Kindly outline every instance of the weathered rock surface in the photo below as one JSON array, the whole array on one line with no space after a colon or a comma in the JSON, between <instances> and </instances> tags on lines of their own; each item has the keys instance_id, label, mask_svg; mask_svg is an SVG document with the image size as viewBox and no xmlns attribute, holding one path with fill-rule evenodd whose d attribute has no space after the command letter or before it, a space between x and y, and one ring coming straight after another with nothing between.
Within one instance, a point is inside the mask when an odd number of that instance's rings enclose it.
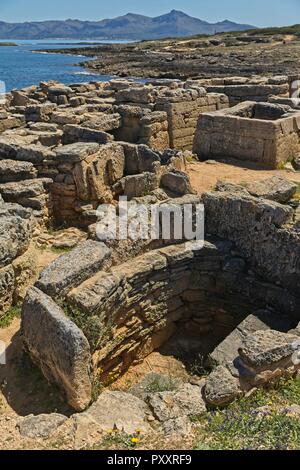
<instances>
[{"instance_id":1,"label":"weathered rock surface","mask_svg":"<svg viewBox=\"0 0 300 470\"><path fill-rule=\"evenodd\" d=\"M253 183L247 185L247 189L250 194L257 197L261 197L270 200L276 201L280 203L285 203L289 201L293 197L297 190L297 184L285 179L280 177L275 176L266 180Z\"/></svg>"},{"instance_id":2,"label":"weathered rock surface","mask_svg":"<svg viewBox=\"0 0 300 470\"><path fill-rule=\"evenodd\" d=\"M99 144L95 143L89 143L79 142L73 144L62 146L64 147L58 147L55 151L57 161L72 163L80 162L82 160L91 155L96 154L99 149Z\"/></svg>"},{"instance_id":3,"label":"weathered rock surface","mask_svg":"<svg viewBox=\"0 0 300 470\"><path fill-rule=\"evenodd\" d=\"M149 394L148 399L149 405L154 415L161 423L169 420L173 420L183 416L199 416L206 411L206 406L201 394L201 390L198 386L194 386L190 384L185 384L180 387L178 391L160 392Z\"/></svg>"},{"instance_id":4,"label":"weathered rock surface","mask_svg":"<svg viewBox=\"0 0 300 470\"><path fill-rule=\"evenodd\" d=\"M55 413L49 414L50 415L45 414L34 416L35 415L30 415L24 418L19 419L17 426L19 429L20 433L23 437L27 437L33 439L46 439L52 435L68 418L66 416Z\"/></svg>"},{"instance_id":5,"label":"weathered rock surface","mask_svg":"<svg viewBox=\"0 0 300 470\"><path fill-rule=\"evenodd\" d=\"M36 288L32 288L28 292L22 308L22 323L21 327L24 344L33 359L39 366L47 379L57 384L65 393L70 406L79 411L84 410L89 404L91 400L92 387L90 346L82 332L71 320L67 318L61 308L48 296Z\"/></svg>"},{"instance_id":6,"label":"weathered rock surface","mask_svg":"<svg viewBox=\"0 0 300 470\"><path fill-rule=\"evenodd\" d=\"M166 189L178 195L184 195L193 193L193 192L189 178L185 173L178 171L174 171L166 173L162 176L161 181L161 186Z\"/></svg>"},{"instance_id":7,"label":"weathered rock surface","mask_svg":"<svg viewBox=\"0 0 300 470\"><path fill-rule=\"evenodd\" d=\"M293 343L299 339L296 336L279 332L277 331L272 330L268 331L258 331L244 338L242 346L239 351L240 356L243 361L243 363L251 368L256 369L265 368L274 365L282 360L290 359L295 350Z\"/></svg>"},{"instance_id":8,"label":"weathered rock surface","mask_svg":"<svg viewBox=\"0 0 300 470\"><path fill-rule=\"evenodd\" d=\"M90 240L82 243L69 253L62 255L50 264L42 273L36 285L41 290L49 295L56 297L61 296L87 279L92 276L105 267L105 264L109 262L111 252L103 243Z\"/></svg>"},{"instance_id":9,"label":"weathered rock surface","mask_svg":"<svg viewBox=\"0 0 300 470\"><path fill-rule=\"evenodd\" d=\"M73 415L76 428L76 439L77 441L83 438L90 432L106 433L111 430L116 429L123 431L128 434L134 434L139 430L144 434L151 433L152 429L146 417L151 416L150 411L145 402L130 394L124 392L114 391L104 391L97 400L88 410L81 414Z\"/></svg>"},{"instance_id":10,"label":"weathered rock surface","mask_svg":"<svg viewBox=\"0 0 300 470\"><path fill-rule=\"evenodd\" d=\"M243 394L240 387L239 380L232 376L230 372L226 367L222 366L218 366L209 376L206 382L204 389L204 395L206 402L210 405L217 407L221 407L227 405L233 401L237 398Z\"/></svg>"},{"instance_id":11,"label":"weathered rock surface","mask_svg":"<svg viewBox=\"0 0 300 470\"><path fill-rule=\"evenodd\" d=\"M30 212L20 206L12 204L13 205L7 204L0 206L0 241L1 239L0 248L0 268L12 262L16 257L21 255L25 252L29 245L32 233L33 225Z\"/></svg>"},{"instance_id":12,"label":"weathered rock surface","mask_svg":"<svg viewBox=\"0 0 300 470\"><path fill-rule=\"evenodd\" d=\"M34 179L37 175L37 171L34 167L32 163L28 162L20 162L12 160L0 160L0 184L11 182L14 182L26 179Z\"/></svg>"}]
</instances>

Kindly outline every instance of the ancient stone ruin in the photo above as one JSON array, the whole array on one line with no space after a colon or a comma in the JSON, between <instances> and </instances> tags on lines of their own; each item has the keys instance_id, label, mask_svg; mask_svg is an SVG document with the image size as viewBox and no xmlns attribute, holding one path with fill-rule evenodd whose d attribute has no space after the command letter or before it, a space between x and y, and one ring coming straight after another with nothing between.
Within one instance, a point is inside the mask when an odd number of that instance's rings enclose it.
<instances>
[{"instance_id":1,"label":"ancient stone ruin","mask_svg":"<svg viewBox=\"0 0 300 470\"><path fill-rule=\"evenodd\" d=\"M213 113L203 113L199 119L194 144L194 151L203 158L219 158L230 157L259 164L272 169L280 168L295 157L299 152L299 125L300 115L298 111L285 105L250 102L246 101L231 108Z\"/></svg>"},{"instance_id":2,"label":"ancient stone ruin","mask_svg":"<svg viewBox=\"0 0 300 470\"><path fill-rule=\"evenodd\" d=\"M262 387L282 376L295 374L300 366L294 361L295 345L299 339L300 303L300 206L294 198L298 190L297 185L278 176L246 185L221 182L209 192L196 194L188 174L187 163L199 160L232 158L272 169L282 168L291 161L296 171L299 161L300 113L295 102L290 100L290 77L230 79L174 81L164 80L143 84L136 81L116 80L66 86L52 82L9 93L0 114L0 319L16 304L22 305L21 328L23 347L48 380L60 389L68 405L77 413L73 418L79 427L93 415L103 431L117 422L131 432L135 425L149 432L151 420L161 423L166 434L176 433L188 416L204 413L207 408L223 406L256 387ZM183 211L186 204L196 207L203 203L205 211L205 244L185 239L100 240L97 229L99 204L110 204L117 208L119 196L126 196L130 203L163 206L168 203ZM140 392L104 391L98 400L94 392L97 381L107 388L155 351L170 347L174 356L179 344L185 345L187 355L195 353L213 361L212 372L207 378L184 384L177 391L141 396ZM41 265L37 250L48 244L64 251ZM134 423L128 419L127 402L137 409ZM163 404L167 396L173 398L174 411L166 411ZM117 400L121 414L117 417L111 411ZM62 419L52 415L54 428Z\"/></svg>"}]
</instances>

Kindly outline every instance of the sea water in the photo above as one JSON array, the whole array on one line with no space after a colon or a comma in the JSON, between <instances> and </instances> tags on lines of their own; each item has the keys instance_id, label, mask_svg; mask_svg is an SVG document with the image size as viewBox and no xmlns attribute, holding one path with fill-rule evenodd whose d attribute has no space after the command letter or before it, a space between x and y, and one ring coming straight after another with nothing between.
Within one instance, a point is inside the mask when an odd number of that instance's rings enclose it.
<instances>
[{"instance_id":1,"label":"sea water","mask_svg":"<svg viewBox=\"0 0 300 470\"><path fill-rule=\"evenodd\" d=\"M77 65L86 59L85 57L52 53L46 53L42 52L43 49L52 50L67 48L85 47L81 40L65 40L61 39L53 40L9 40L1 39L0 42L9 42L16 43L16 46L0 46L0 81L5 82L6 90L9 91L14 88L19 89L32 85L36 85L43 81L55 80L66 84L84 82L95 80L109 80L112 76L103 75L89 71ZM119 43L122 41L97 40L96 43ZM90 60L90 57L85 60Z\"/></svg>"}]
</instances>

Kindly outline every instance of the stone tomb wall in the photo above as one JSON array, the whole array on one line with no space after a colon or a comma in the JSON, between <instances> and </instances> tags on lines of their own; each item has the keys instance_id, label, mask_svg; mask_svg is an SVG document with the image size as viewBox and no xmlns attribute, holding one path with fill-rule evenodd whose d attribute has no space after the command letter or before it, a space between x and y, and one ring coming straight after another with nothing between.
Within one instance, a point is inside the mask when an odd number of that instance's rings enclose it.
<instances>
[{"instance_id":1,"label":"stone tomb wall","mask_svg":"<svg viewBox=\"0 0 300 470\"><path fill-rule=\"evenodd\" d=\"M234 106L242 102L246 101L267 102L270 96L288 97L290 96L291 82L290 77L286 76L265 77L255 76L253 77L234 77L218 78L198 80L196 81L199 85L204 87L209 93L220 93L224 94L228 97L230 107Z\"/></svg>"},{"instance_id":2,"label":"stone tomb wall","mask_svg":"<svg viewBox=\"0 0 300 470\"><path fill-rule=\"evenodd\" d=\"M228 107L229 103L227 98L224 94L210 93L206 93L204 89L195 87L195 88L180 89L176 92L170 92L157 97L155 109L166 113L168 117L168 123L170 147L182 150L193 150L193 143L199 117L202 113L220 110Z\"/></svg>"},{"instance_id":3,"label":"stone tomb wall","mask_svg":"<svg viewBox=\"0 0 300 470\"><path fill-rule=\"evenodd\" d=\"M172 246L147 253L131 261L98 273L73 289L65 293L64 300L54 295L54 300L44 292L50 292L42 277L35 288L29 290L23 306L22 319L22 329L24 342L32 357L49 379L55 382L65 391L69 404L80 411L90 403L95 374L102 382L110 382L127 370L130 365L143 360L146 356L166 342L175 332L187 328L192 329L199 337L199 342L208 335L218 333L221 341L250 313L257 309L266 307L266 298L270 311L281 312L283 298L286 312L291 318L299 316L299 300L287 290L259 280L248 269L247 261L239 254L231 243L220 241L205 242L203 249L193 244Z\"/></svg>"},{"instance_id":4,"label":"stone tomb wall","mask_svg":"<svg viewBox=\"0 0 300 470\"><path fill-rule=\"evenodd\" d=\"M287 288L296 295L299 295L300 275L300 233L295 220L295 212L291 206L279 203L275 201L254 197L244 188L238 186L233 190L228 186L224 186L223 190L207 193L203 196L206 218L206 229L208 233L225 238L234 242L251 263L253 269L263 278L268 280L276 285ZM282 297L280 310L284 313L287 307L286 299ZM294 313L297 314L297 308Z\"/></svg>"},{"instance_id":5,"label":"stone tomb wall","mask_svg":"<svg viewBox=\"0 0 300 470\"><path fill-rule=\"evenodd\" d=\"M25 293L30 281L34 281L37 276L37 262L35 250L31 242L32 233L34 228L34 222L30 210L24 208L16 204L5 204L0 195L0 300L0 319L8 312L12 305L17 303L24 298Z\"/></svg>"},{"instance_id":6,"label":"stone tomb wall","mask_svg":"<svg viewBox=\"0 0 300 470\"><path fill-rule=\"evenodd\" d=\"M204 159L215 158L235 158L239 160L254 162L271 169L279 168L299 153L300 113L287 107L265 103L257 104L253 102L246 102L229 109L200 115L194 142L194 152ZM267 113L268 118L262 113L256 113L258 107L274 110L275 120L271 112ZM276 112L281 109L281 114Z\"/></svg>"}]
</instances>

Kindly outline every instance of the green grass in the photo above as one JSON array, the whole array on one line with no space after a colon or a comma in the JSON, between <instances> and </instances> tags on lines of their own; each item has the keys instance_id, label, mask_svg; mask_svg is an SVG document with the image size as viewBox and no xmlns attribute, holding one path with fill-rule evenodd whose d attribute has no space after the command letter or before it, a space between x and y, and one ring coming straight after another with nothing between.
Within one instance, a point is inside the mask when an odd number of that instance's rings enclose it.
<instances>
[{"instance_id":1,"label":"green grass","mask_svg":"<svg viewBox=\"0 0 300 470\"><path fill-rule=\"evenodd\" d=\"M16 306L11 307L7 313L0 319L0 328L6 328L10 326L12 322L15 318L20 318L21 316L21 307L20 305L16 305Z\"/></svg>"},{"instance_id":2,"label":"green grass","mask_svg":"<svg viewBox=\"0 0 300 470\"><path fill-rule=\"evenodd\" d=\"M198 435L194 449L229 450L300 450L300 420L288 416L279 411L283 408L295 404L300 404L300 376L292 380L281 380L274 389L257 391L250 397L240 399L225 409L210 412L195 421ZM256 409L264 406L268 406L268 413L264 416L258 418Z\"/></svg>"}]
</instances>

